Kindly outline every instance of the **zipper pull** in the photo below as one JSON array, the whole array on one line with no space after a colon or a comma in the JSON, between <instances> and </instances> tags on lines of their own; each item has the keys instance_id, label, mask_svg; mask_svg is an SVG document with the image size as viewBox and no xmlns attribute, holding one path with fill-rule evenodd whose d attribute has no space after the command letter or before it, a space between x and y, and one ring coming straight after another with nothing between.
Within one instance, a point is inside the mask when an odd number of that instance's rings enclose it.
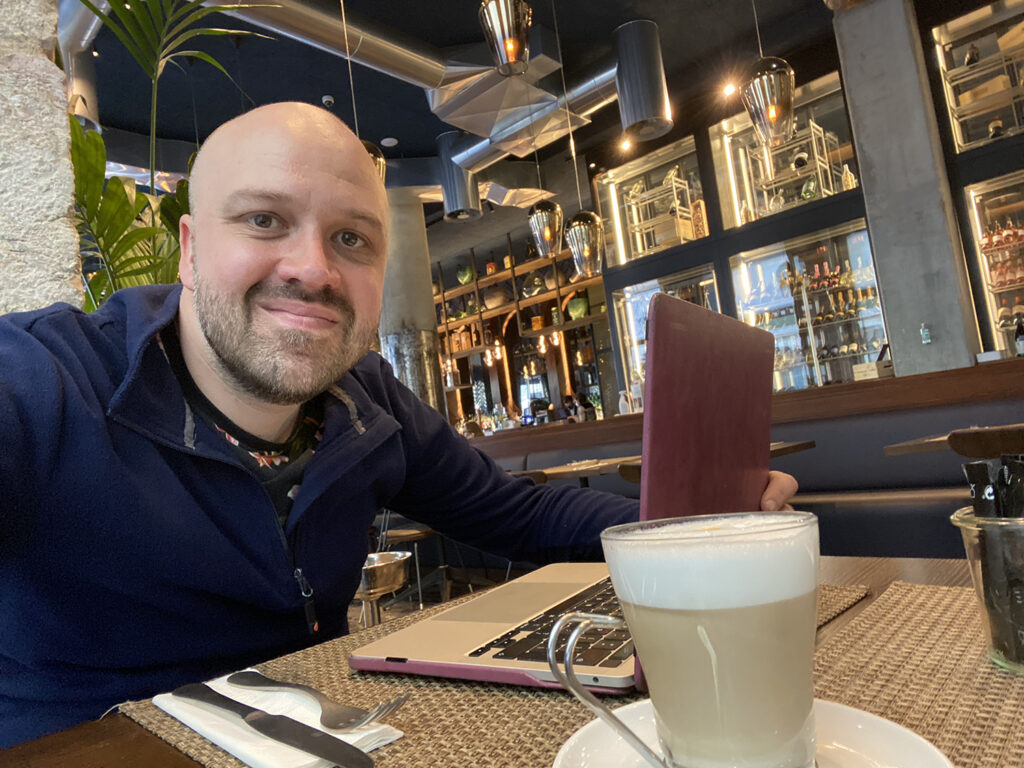
<instances>
[{"instance_id":1,"label":"zipper pull","mask_svg":"<svg viewBox=\"0 0 1024 768\"><path fill-rule=\"evenodd\" d=\"M304 609L307 626L310 634L316 634L319 630L319 624L317 619L312 587L302 572L301 568L295 568L293 575L300 587L301 594L304 599Z\"/></svg>"}]
</instances>

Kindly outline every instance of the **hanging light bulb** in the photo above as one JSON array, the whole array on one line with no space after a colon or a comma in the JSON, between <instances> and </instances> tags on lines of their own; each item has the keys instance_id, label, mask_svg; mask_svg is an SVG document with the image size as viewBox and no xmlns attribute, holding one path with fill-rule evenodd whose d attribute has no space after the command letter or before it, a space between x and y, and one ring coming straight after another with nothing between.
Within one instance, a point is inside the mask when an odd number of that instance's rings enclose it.
<instances>
[{"instance_id":1,"label":"hanging light bulb","mask_svg":"<svg viewBox=\"0 0 1024 768\"><path fill-rule=\"evenodd\" d=\"M497 361L502 359L502 348L500 342L496 340L494 344L494 357Z\"/></svg>"},{"instance_id":2,"label":"hanging light bulb","mask_svg":"<svg viewBox=\"0 0 1024 768\"><path fill-rule=\"evenodd\" d=\"M577 273L584 279L601 274L603 265L605 241L603 220L596 214L585 210L573 215L566 230L566 239L570 248Z\"/></svg>"},{"instance_id":3,"label":"hanging light bulb","mask_svg":"<svg viewBox=\"0 0 1024 768\"><path fill-rule=\"evenodd\" d=\"M538 342L538 350L540 354L545 354L547 351L547 346L545 336L541 335Z\"/></svg>"},{"instance_id":4,"label":"hanging light bulb","mask_svg":"<svg viewBox=\"0 0 1024 768\"><path fill-rule=\"evenodd\" d=\"M762 57L753 65L748 79L742 90L742 99L761 143L767 146L778 146L792 137L794 125L793 102L795 87L794 69L784 60L776 57Z\"/></svg>"},{"instance_id":5,"label":"hanging light bulb","mask_svg":"<svg viewBox=\"0 0 1024 768\"><path fill-rule=\"evenodd\" d=\"M382 182L385 182L386 166L386 159L381 149L376 144L365 139L360 140L367 151Z\"/></svg>"},{"instance_id":6,"label":"hanging light bulb","mask_svg":"<svg viewBox=\"0 0 1024 768\"><path fill-rule=\"evenodd\" d=\"M529 39L532 20L532 8L523 0L482 0L479 11L479 18L488 44L493 54L498 72L504 76L523 74L527 70L529 55Z\"/></svg>"},{"instance_id":7,"label":"hanging light bulb","mask_svg":"<svg viewBox=\"0 0 1024 768\"><path fill-rule=\"evenodd\" d=\"M563 235L563 213L560 204L547 200L543 200L529 208L528 219L534 243L540 257L551 257L561 251Z\"/></svg>"},{"instance_id":8,"label":"hanging light bulb","mask_svg":"<svg viewBox=\"0 0 1024 768\"><path fill-rule=\"evenodd\" d=\"M795 87L794 70L785 60L777 57L765 57L761 40L755 0L751 1L760 58L753 64L741 92L742 100L761 143L766 146L778 146L792 137L794 126L793 102Z\"/></svg>"},{"instance_id":9,"label":"hanging light bulb","mask_svg":"<svg viewBox=\"0 0 1024 768\"><path fill-rule=\"evenodd\" d=\"M491 351L488 347L484 354L484 362L487 367L492 367L494 362L492 356Z\"/></svg>"}]
</instances>

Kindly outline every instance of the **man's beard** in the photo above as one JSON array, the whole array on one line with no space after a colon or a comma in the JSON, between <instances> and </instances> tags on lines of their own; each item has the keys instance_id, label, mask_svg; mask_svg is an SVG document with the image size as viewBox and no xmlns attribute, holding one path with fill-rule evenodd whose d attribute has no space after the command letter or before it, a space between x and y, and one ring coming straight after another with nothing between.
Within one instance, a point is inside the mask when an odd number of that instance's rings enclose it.
<instances>
[{"instance_id":1,"label":"man's beard","mask_svg":"<svg viewBox=\"0 0 1024 768\"><path fill-rule=\"evenodd\" d=\"M242 391L266 402L278 404L294 404L306 402L324 391L346 373L369 349L374 335L374 327L358 321L349 300L327 289L313 293L293 284L268 285L261 283L249 288L238 307L231 298L208 291L193 265L194 301L197 320L223 374ZM269 321L258 327L254 321L257 301L262 298L284 298L323 305L335 309L341 316L337 329L332 334L320 334L294 329L268 327Z\"/></svg>"}]
</instances>

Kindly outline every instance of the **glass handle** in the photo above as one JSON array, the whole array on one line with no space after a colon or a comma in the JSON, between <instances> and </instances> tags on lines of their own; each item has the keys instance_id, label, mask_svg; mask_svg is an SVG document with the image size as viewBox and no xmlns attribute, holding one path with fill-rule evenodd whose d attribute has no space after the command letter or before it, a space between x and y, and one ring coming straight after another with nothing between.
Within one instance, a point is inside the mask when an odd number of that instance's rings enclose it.
<instances>
[{"instance_id":1,"label":"glass handle","mask_svg":"<svg viewBox=\"0 0 1024 768\"><path fill-rule=\"evenodd\" d=\"M547 656L549 665L558 682L577 697L592 711L618 734L654 768L671 768L670 764L661 758L652 750L587 689L579 681L575 675L572 660L576 645L581 635L593 626L622 628L627 625L623 620L604 615L579 612L571 612L560 617L551 630L547 646ZM574 623L579 623L571 632L565 650L564 658L565 668L564 673L559 665L556 656L558 639L565 627Z\"/></svg>"}]
</instances>

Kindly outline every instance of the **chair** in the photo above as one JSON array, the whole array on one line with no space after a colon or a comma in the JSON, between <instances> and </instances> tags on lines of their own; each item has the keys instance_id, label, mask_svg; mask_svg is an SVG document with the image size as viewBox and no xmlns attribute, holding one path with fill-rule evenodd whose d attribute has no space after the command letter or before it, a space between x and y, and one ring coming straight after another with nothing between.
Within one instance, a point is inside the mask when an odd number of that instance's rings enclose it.
<instances>
[{"instance_id":1,"label":"chair","mask_svg":"<svg viewBox=\"0 0 1024 768\"><path fill-rule=\"evenodd\" d=\"M423 595L423 584L437 583L440 589L442 603L450 598L450 589L443 537L430 527L401 517L398 526L392 526L392 511L385 509L378 518L376 525L378 530L377 551L384 551L396 546L406 546L411 544L415 571L415 583L393 597L389 604L401 600L410 595L415 587L420 611L424 608ZM438 545L438 567L424 578L421 572L418 547L420 542L434 537Z\"/></svg>"}]
</instances>

